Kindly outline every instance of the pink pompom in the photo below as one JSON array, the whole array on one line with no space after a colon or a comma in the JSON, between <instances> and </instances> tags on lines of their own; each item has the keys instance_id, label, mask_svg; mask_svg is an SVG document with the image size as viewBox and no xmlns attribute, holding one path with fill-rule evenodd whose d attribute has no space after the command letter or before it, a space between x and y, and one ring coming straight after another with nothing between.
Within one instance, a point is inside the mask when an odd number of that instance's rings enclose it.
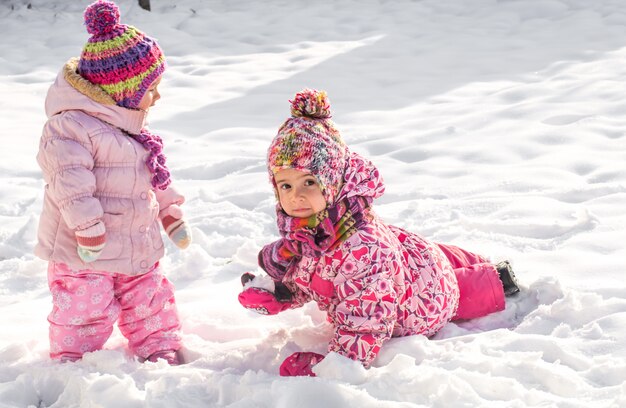
<instances>
[{"instance_id":1,"label":"pink pompom","mask_svg":"<svg viewBox=\"0 0 626 408\"><path fill-rule=\"evenodd\" d=\"M290 101L291 105L291 115L294 117L307 117L317 119L326 119L331 117L330 102L325 91L319 91L312 89L305 89L295 95L294 99Z\"/></svg>"},{"instance_id":2,"label":"pink pompom","mask_svg":"<svg viewBox=\"0 0 626 408\"><path fill-rule=\"evenodd\" d=\"M87 7L84 13L84 20L89 34L96 35L101 35L109 33L119 25L120 19L120 14L118 6L112 2L102 0L98 0Z\"/></svg>"}]
</instances>

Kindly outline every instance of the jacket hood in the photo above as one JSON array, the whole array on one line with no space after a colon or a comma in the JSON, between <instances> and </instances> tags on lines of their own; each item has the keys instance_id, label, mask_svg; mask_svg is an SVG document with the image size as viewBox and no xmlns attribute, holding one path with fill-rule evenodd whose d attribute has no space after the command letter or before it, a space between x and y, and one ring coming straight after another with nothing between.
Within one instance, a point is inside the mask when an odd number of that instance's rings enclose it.
<instances>
[{"instance_id":1,"label":"jacket hood","mask_svg":"<svg viewBox=\"0 0 626 408\"><path fill-rule=\"evenodd\" d=\"M133 134L139 134L146 122L147 112L142 110L133 110L118 106L112 98L98 86L93 84L80 76L77 72L78 58L73 58L66 63L49 89L45 103L46 114L49 118L64 111L73 110L81 110L96 118Z\"/></svg>"},{"instance_id":2,"label":"jacket hood","mask_svg":"<svg viewBox=\"0 0 626 408\"><path fill-rule=\"evenodd\" d=\"M343 184L337 198L337 202L343 199L355 196L370 197L374 199L384 195L385 188L383 179L375 165L369 160L363 157L357 153L351 152L346 163L343 180Z\"/></svg>"}]
</instances>

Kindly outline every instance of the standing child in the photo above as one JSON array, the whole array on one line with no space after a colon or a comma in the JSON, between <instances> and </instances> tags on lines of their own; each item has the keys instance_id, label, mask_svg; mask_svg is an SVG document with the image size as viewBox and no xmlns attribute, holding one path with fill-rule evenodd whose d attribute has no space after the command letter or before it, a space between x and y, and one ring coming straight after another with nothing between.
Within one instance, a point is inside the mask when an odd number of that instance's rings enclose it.
<instances>
[{"instance_id":1,"label":"standing child","mask_svg":"<svg viewBox=\"0 0 626 408\"><path fill-rule=\"evenodd\" d=\"M474 318L505 309L504 297L519 291L512 269L507 261L495 265L483 257L454 246L433 243L418 235L384 223L372 210L372 201L384 193L384 185L377 169L370 161L349 150L331 120L330 105L324 92L305 89L291 101L291 117L281 126L268 151L269 176L277 196L277 222L281 239L264 247L259 254L259 264L273 280L274 285L255 285L254 275L247 273L241 277L245 288L238 298L242 305L263 314L273 314L314 301L326 312L335 332L327 349L370 366L387 338L419 334L432 336L451 320ZM324 357L310 352L297 352L287 358L280 367L280 375L314 375L311 368Z\"/></svg>"},{"instance_id":2,"label":"standing child","mask_svg":"<svg viewBox=\"0 0 626 408\"><path fill-rule=\"evenodd\" d=\"M48 280L54 306L49 317L50 357L64 361L79 360L84 353L101 349L111 334L115 322L128 341L130 350L140 358L152 361L162 358L172 365L180 363L177 351L182 347L179 332L181 325L176 310L173 285L162 274L158 263L165 253L159 223L178 247L186 249L191 239L190 229L183 221L181 207L185 198L172 187L161 138L147 130L146 119L149 110L160 98L158 87L166 65L163 53L156 41L132 26L120 24L118 7L112 2L98 1L87 7L84 14L87 30L91 35L79 58L67 62L49 90L45 104L48 120L44 127L37 157L46 185L35 253L48 262Z\"/></svg>"}]
</instances>

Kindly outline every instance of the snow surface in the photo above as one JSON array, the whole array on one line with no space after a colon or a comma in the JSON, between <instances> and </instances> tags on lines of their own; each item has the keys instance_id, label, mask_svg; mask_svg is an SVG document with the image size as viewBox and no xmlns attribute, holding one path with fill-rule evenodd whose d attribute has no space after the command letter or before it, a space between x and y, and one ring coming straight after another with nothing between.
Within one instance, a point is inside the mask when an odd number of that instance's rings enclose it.
<instances>
[{"instance_id":1,"label":"snow surface","mask_svg":"<svg viewBox=\"0 0 626 408\"><path fill-rule=\"evenodd\" d=\"M168 242L163 267L177 288L178 307L184 323L185 365L172 368L163 362L142 364L128 354L123 336L116 330L104 350L88 354L81 362L61 364L48 360L47 315L52 305L46 282L46 263L32 254L44 186L35 158L44 117L43 104L47 89L66 59L78 55L87 38L81 15L89 1L7 0L0 2L0 135L2 142L0 211L0 407L536 407L626 407L626 102L626 2L619 0L342 0L266 0L152 0L153 12L142 11L133 0L119 1L124 21L159 39L170 65L161 86L162 100L151 112L151 128L164 137L170 166L178 186L189 198L185 206L195 242L183 253ZM332 331L314 304L276 316L259 316L238 306L241 273L256 270L256 254L262 245L277 238L273 215L274 198L264 168L265 150L289 111L287 100L305 86L328 90L336 122L352 149L374 160L385 178L388 192L375 205L385 220L439 241L457 244L513 263L525 290L500 313L465 323L449 324L433 339L417 336L390 340L370 370L338 355L329 355L317 368L318 378L279 378L278 365L290 353L301 350L323 352Z\"/></svg>"}]
</instances>

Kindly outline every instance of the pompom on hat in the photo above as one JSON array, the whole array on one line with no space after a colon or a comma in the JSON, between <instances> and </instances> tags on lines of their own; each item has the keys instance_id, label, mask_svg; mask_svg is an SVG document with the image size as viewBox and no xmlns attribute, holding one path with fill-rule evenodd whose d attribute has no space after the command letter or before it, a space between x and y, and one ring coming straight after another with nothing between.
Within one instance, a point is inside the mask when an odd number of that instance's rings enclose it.
<instances>
[{"instance_id":1,"label":"pompom on hat","mask_svg":"<svg viewBox=\"0 0 626 408\"><path fill-rule=\"evenodd\" d=\"M315 176L320 185L325 199L329 206L334 203L342 182L343 174L348 154L348 149L331 119L330 103L326 92L309 89L304 89L291 100L291 117L285 121L279 129L268 150L268 170L272 184L275 186L274 175L281 170L289 168L310 173Z\"/></svg>"},{"instance_id":2,"label":"pompom on hat","mask_svg":"<svg viewBox=\"0 0 626 408\"><path fill-rule=\"evenodd\" d=\"M136 109L149 87L165 70L165 61L163 53L157 42L134 27L120 23L120 14L119 9L115 3L103 0L98 0L87 7L84 13L84 18L87 31L91 36L82 51L78 66L78 73L84 78L94 84L99 86L116 101L117 105L127 108Z\"/></svg>"}]
</instances>

